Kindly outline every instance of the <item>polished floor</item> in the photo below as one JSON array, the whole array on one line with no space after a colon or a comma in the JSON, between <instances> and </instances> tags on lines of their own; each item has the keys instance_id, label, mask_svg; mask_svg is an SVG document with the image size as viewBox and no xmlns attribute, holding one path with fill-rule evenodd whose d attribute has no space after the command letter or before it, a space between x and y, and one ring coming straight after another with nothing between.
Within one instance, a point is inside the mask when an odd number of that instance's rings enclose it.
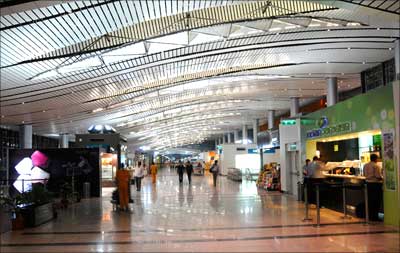
<instances>
[{"instance_id":1,"label":"polished floor","mask_svg":"<svg viewBox=\"0 0 400 253\"><path fill-rule=\"evenodd\" d=\"M256 189L254 182L246 181L239 183L220 177L216 189L212 185L211 175L193 177L192 185L188 185L186 176L183 186L179 186L177 175L168 169L162 169L155 187L151 183L151 178L144 178L142 192L132 191L132 196L135 201L130 212L114 212L110 203L111 188L104 188L102 199L87 199L60 212L57 219L36 228L2 234L0 252L215 252L368 252L400 252L400 234L396 228L377 223L368 225L357 219L343 220L340 213L325 209L321 210L321 227L316 227L315 209L311 209L312 222L303 222L304 212L302 204L288 195Z\"/></svg>"}]
</instances>

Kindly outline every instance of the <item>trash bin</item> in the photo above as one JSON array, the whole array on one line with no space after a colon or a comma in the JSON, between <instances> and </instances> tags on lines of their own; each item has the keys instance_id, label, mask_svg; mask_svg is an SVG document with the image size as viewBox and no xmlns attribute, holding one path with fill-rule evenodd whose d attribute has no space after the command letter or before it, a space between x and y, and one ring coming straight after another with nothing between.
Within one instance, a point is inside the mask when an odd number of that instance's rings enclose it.
<instances>
[{"instance_id":1,"label":"trash bin","mask_svg":"<svg viewBox=\"0 0 400 253\"><path fill-rule=\"evenodd\" d=\"M83 185L83 198L90 198L90 184L89 182L85 182Z\"/></svg>"}]
</instances>

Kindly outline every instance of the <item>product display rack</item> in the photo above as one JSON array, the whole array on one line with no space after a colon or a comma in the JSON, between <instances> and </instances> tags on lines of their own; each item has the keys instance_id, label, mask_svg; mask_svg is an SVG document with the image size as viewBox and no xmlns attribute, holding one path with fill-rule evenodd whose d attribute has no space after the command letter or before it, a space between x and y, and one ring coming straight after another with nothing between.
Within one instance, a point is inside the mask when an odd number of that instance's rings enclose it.
<instances>
[{"instance_id":1,"label":"product display rack","mask_svg":"<svg viewBox=\"0 0 400 253\"><path fill-rule=\"evenodd\" d=\"M271 163L267 165L264 165L264 169L260 173L256 183L257 187L262 188L266 190L278 190L278 192L281 188L280 181L280 175L277 163Z\"/></svg>"}]
</instances>

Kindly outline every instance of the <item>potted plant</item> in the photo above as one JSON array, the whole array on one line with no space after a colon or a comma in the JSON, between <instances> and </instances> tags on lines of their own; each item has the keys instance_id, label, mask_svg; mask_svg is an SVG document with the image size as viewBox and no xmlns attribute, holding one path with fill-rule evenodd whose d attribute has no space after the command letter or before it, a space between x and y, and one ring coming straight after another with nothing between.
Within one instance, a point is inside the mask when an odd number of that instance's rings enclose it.
<instances>
[{"instance_id":1,"label":"potted plant","mask_svg":"<svg viewBox=\"0 0 400 253\"><path fill-rule=\"evenodd\" d=\"M9 196L1 196L0 199L0 205L4 208L6 212L11 214L11 216L12 230L16 230L23 229L24 227L24 218L21 212L21 207L22 207L26 204L26 200L23 195L17 195L17 196L13 198Z\"/></svg>"}]
</instances>

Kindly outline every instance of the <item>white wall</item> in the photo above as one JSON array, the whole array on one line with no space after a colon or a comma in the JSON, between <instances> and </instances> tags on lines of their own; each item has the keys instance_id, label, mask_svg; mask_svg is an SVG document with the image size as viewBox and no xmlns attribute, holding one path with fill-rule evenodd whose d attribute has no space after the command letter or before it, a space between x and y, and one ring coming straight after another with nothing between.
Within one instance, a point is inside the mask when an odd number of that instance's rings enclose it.
<instances>
[{"instance_id":1,"label":"white wall","mask_svg":"<svg viewBox=\"0 0 400 253\"><path fill-rule=\"evenodd\" d=\"M280 147L280 154L281 176L281 183L282 191L287 192L292 188L290 184L290 180L287 178L291 176L290 172L290 168L288 168L288 158L287 154L286 149L287 144L292 143L296 143L299 150L301 150L301 143L300 132L301 128L299 119L296 120L296 125L279 125ZM298 164L299 168L301 168L301 155L299 155ZM294 192L295 196L298 192ZM296 183L298 182L293 182Z\"/></svg>"},{"instance_id":2,"label":"white wall","mask_svg":"<svg viewBox=\"0 0 400 253\"><path fill-rule=\"evenodd\" d=\"M228 168L234 168L235 166L235 156L238 154L248 154L247 148L248 149L252 149L256 148L256 144L249 144L245 145L241 144L236 144L230 143L232 144L222 144L222 154L220 154L220 162L221 174L223 175L227 175L227 172ZM238 152L237 148L245 148L245 150L239 150Z\"/></svg>"},{"instance_id":3,"label":"white wall","mask_svg":"<svg viewBox=\"0 0 400 253\"><path fill-rule=\"evenodd\" d=\"M281 163L280 160L280 149L276 149L275 152L276 153L264 153L263 156L263 163L265 164L273 162L275 162L279 164Z\"/></svg>"}]
</instances>

